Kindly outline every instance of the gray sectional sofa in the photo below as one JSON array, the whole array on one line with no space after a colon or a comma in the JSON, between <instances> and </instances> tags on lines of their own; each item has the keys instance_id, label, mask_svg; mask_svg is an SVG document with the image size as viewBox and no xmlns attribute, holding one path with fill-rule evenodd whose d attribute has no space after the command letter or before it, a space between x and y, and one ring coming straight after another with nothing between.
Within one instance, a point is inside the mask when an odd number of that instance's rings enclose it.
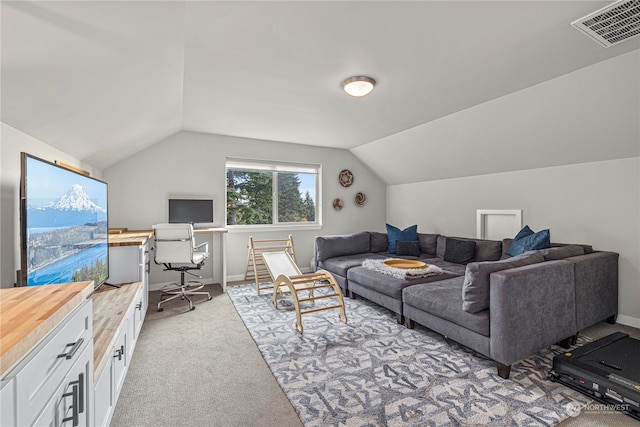
<instances>
[{"instance_id":1,"label":"gray sectional sofa","mask_svg":"<svg viewBox=\"0 0 640 427\"><path fill-rule=\"evenodd\" d=\"M528 252L513 257L509 256L510 239L499 241L464 238L418 233L419 252L411 256L386 253L388 241L385 233L366 231L348 235L318 236L315 240L315 265L333 273L345 294L353 298L360 296L395 312L397 322L413 328L416 322L496 361L499 376L508 378L513 363L532 354L549 345L558 343L567 347L574 342L579 331L603 320L615 323L618 306L618 253L595 251L588 245L552 244L551 248ZM443 273L417 279L399 279L362 266L364 260L388 258L418 259L441 268ZM448 262L447 242L452 247L462 241L475 241L471 263Z\"/></svg>"}]
</instances>

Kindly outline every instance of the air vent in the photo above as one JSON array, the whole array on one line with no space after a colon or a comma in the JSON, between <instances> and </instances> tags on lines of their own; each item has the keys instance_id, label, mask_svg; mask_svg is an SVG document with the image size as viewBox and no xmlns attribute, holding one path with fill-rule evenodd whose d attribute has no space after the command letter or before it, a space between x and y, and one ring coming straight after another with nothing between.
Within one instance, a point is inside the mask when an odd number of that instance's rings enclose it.
<instances>
[{"instance_id":1,"label":"air vent","mask_svg":"<svg viewBox=\"0 0 640 427\"><path fill-rule=\"evenodd\" d=\"M571 23L571 25L578 29L605 47L609 47L617 44L634 37L640 35L640 0L620 0L610 5Z\"/></svg>"}]
</instances>

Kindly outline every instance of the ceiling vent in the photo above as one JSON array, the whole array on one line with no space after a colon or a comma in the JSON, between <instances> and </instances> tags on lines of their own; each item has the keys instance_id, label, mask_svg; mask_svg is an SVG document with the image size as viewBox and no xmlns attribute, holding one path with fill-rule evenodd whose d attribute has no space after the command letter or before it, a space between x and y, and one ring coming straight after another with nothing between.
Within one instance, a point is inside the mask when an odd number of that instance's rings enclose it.
<instances>
[{"instance_id":1,"label":"ceiling vent","mask_svg":"<svg viewBox=\"0 0 640 427\"><path fill-rule=\"evenodd\" d=\"M634 37L640 35L640 0L621 0L590 14L571 23L571 25L578 29L605 47L609 47L617 44Z\"/></svg>"}]
</instances>

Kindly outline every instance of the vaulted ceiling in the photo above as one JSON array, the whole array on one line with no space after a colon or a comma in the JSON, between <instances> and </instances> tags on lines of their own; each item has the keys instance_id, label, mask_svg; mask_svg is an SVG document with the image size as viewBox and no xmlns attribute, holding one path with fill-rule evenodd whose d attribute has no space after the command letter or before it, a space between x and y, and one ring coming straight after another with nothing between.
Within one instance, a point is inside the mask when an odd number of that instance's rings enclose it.
<instances>
[{"instance_id":1,"label":"vaulted ceiling","mask_svg":"<svg viewBox=\"0 0 640 427\"><path fill-rule=\"evenodd\" d=\"M344 1L225 1L41 1L2 1L1 58L1 121L99 168L104 168L180 130L185 130L303 144L351 149L639 48L640 38L606 49L573 29L569 23L611 2L610 1L414 1L410 2ZM370 96L358 99L346 96L339 84L345 78L362 73L377 79L378 85Z\"/></svg>"}]
</instances>

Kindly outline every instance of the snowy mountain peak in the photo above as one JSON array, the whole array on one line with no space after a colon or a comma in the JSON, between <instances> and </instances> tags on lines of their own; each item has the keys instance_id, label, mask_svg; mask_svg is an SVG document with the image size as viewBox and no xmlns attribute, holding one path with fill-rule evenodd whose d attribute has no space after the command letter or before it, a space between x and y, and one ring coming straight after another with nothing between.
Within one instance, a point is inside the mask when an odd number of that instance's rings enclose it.
<instances>
[{"instance_id":1,"label":"snowy mountain peak","mask_svg":"<svg viewBox=\"0 0 640 427\"><path fill-rule=\"evenodd\" d=\"M107 211L93 202L92 202L82 186L78 184L74 184L64 195L54 202L46 206L46 208L51 208L61 210L84 211L103 213Z\"/></svg>"}]
</instances>

